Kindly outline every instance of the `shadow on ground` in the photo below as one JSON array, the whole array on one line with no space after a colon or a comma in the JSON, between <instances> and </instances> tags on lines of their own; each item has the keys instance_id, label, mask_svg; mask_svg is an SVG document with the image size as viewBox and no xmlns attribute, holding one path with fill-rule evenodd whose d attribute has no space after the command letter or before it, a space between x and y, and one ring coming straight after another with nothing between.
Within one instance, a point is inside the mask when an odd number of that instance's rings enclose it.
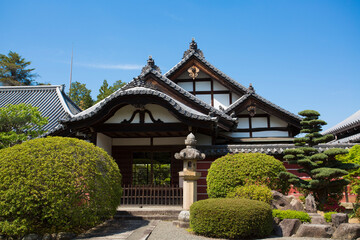
<instances>
[{"instance_id":1,"label":"shadow on ground","mask_svg":"<svg viewBox=\"0 0 360 240\"><path fill-rule=\"evenodd\" d=\"M104 238L116 235L116 238L125 238L131 235L136 229L140 228L149 224L149 221L145 220L127 220L111 219L97 226L78 236L77 239L101 238L104 237Z\"/></svg>"}]
</instances>

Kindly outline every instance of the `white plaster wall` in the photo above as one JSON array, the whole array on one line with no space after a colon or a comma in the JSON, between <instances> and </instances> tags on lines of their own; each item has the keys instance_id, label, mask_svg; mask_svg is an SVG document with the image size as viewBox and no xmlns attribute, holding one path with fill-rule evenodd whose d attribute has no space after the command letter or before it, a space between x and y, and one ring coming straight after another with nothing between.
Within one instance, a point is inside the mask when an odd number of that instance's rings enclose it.
<instances>
[{"instance_id":1,"label":"white plaster wall","mask_svg":"<svg viewBox=\"0 0 360 240\"><path fill-rule=\"evenodd\" d=\"M223 90L230 90L224 86L217 81L215 79L213 82L213 87L214 91Z\"/></svg>"},{"instance_id":2,"label":"white plaster wall","mask_svg":"<svg viewBox=\"0 0 360 240\"><path fill-rule=\"evenodd\" d=\"M224 133L225 135L236 138L246 138L250 137L250 133L248 132L231 132L227 133Z\"/></svg>"},{"instance_id":3,"label":"white plaster wall","mask_svg":"<svg viewBox=\"0 0 360 240\"><path fill-rule=\"evenodd\" d=\"M112 144L114 145L112 146L150 146L151 143L150 138L113 138Z\"/></svg>"},{"instance_id":4,"label":"white plaster wall","mask_svg":"<svg viewBox=\"0 0 360 240\"><path fill-rule=\"evenodd\" d=\"M151 112L155 120L161 119L160 120L166 123L179 123L180 121L176 118L165 108L161 106L153 104L148 104L144 106L146 107L145 108ZM148 114L145 114L145 123L152 123L152 122Z\"/></svg>"},{"instance_id":5,"label":"white plaster wall","mask_svg":"<svg viewBox=\"0 0 360 240\"><path fill-rule=\"evenodd\" d=\"M189 73L186 71L185 71L176 79L192 79L189 77Z\"/></svg>"},{"instance_id":6,"label":"white plaster wall","mask_svg":"<svg viewBox=\"0 0 360 240\"><path fill-rule=\"evenodd\" d=\"M218 109L219 109L219 105L220 106L224 108L226 108L230 105L229 102L229 94L214 94L214 107Z\"/></svg>"},{"instance_id":7,"label":"white plaster wall","mask_svg":"<svg viewBox=\"0 0 360 240\"><path fill-rule=\"evenodd\" d=\"M196 97L208 104L211 105L211 95L209 94L197 94Z\"/></svg>"},{"instance_id":8,"label":"white plaster wall","mask_svg":"<svg viewBox=\"0 0 360 240\"><path fill-rule=\"evenodd\" d=\"M179 82L178 85L187 91L193 91L193 82Z\"/></svg>"},{"instance_id":9,"label":"white plaster wall","mask_svg":"<svg viewBox=\"0 0 360 240\"><path fill-rule=\"evenodd\" d=\"M237 127L239 129L248 129L249 127L249 119L247 118L241 118L237 119L239 120Z\"/></svg>"},{"instance_id":10,"label":"white plaster wall","mask_svg":"<svg viewBox=\"0 0 360 240\"><path fill-rule=\"evenodd\" d=\"M270 116L270 126L273 127L286 127L289 125L286 122L276 117L272 116Z\"/></svg>"},{"instance_id":11,"label":"white plaster wall","mask_svg":"<svg viewBox=\"0 0 360 240\"><path fill-rule=\"evenodd\" d=\"M96 144L99 147L103 149L110 155L112 155L112 138L105 135L101 133L97 133Z\"/></svg>"},{"instance_id":12,"label":"white plaster wall","mask_svg":"<svg viewBox=\"0 0 360 240\"><path fill-rule=\"evenodd\" d=\"M209 81L205 81L203 82L195 82L195 87L196 91L211 91L211 82Z\"/></svg>"},{"instance_id":13,"label":"white plaster wall","mask_svg":"<svg viewBox=\"0 0 360 240\"><path fill-rule=\"evenodd\" d=\"M247 114L248 115L249 114L247 110L243 110L240 114Z\"/></svg>"},{"instance_id":14,"label":"white plaster wall","mask_svg":"<svg viewBox=\"0 0 360 240\"><path fill-rule=\"evenodd\" d=\"M266 112L261 109L257 108L256 111L257 114L266 114Z\"/></svg>"},{"instance_id":15,"label":"white plaster wall","mask_svg":"<svg viewBox=\"0 0 360 240\"><path fill-rule=\"evenodd\" d=\"M239 99L240 97L240 96L234 93L232 93L232 103L233 103Z\"/></svg>"},{"instance_id":16,"label":"white plaster wall","mask_svg":"<svg viewBox=\"0 0 360 240\"><path fill-rule=\"evenodd\" d=\"M210 78L210 76L205 73L201 71L199 71L197 79L198 78Z\"/></svg>"},{"instance_id":17,"label":"white plaster wall","mask_svg":"<svg viewBox=\"0 0 360 240\"><path fill-rule=\"evenodd\" d=\"M259 132L253 132L253 137L289 137L288 132L286 131L263 131Z\"/></svg>"},{"instance_id":18,"label":"white plaster wall","mask_svg":"<svg viewBox=\"0 0 360 240\"><path fill-rule=\"evenodd\" d=\"M210 136L199 133L197 133L196 132L195 137L197 141L197 145L212 145L212 137Z\"/></svg>"},{"instance_id":19,"label":"white plaster wall","mask_svg":"<svg viewBox=\"0 0 360 240\"><path fill-rule=\"evenodd\" d=\"M185 138L187 137L164 137L162 138L153 138L153 145L184 145L185 143Z\"/></svg>"},{"instance_id":20,"label":"white plaster wall","mask_svg":"<svg viewBox=\"0 0 360 240\"><path fill-rule=\"evenodd\" d=\"M132 115L132 113L137 109L131 105L127 105L115 112L115 113L112 117L108 119L105 123L120 123L124 120L129 120ZM134 119L132 123L139 123L140 121L140 119L138 115L134 118Z\"/></svg>"},{"instance_id":21,"label":"white plaster wall","mask_svg":"<svg viewBox=\"0 0 360 240\"><path fill-rule=\"evenodd\" d=\"M268 127L267 122L267 118L265 117L253 117L252 119L251 117L252 128L266 128Z\"/></svg>"}]
</instances>

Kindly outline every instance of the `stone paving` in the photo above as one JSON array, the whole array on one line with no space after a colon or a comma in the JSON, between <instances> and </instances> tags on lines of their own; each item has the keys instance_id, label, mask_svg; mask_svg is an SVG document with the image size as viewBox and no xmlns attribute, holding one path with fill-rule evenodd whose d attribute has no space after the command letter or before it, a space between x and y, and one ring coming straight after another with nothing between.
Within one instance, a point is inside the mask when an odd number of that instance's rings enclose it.
<instances>
[{"instance_id":1,"label":"stone paving","mask_svg":"<svg viewBox=\"0 0 360 240\"><path fill-rule=\"evenodd\" d=\"M224 239L218 239L205 237L196 235L183 228L179 228L173 225L171 221L165 221L153 220L149 221L145 220L110 220L98 226L79 236L78 236L77 240L147 240L226 240ZM273 236L265 239L278 240L313 240L313 238L305 238L283 237L275 237ZM317 238L317 240L330 240L332 239L321 238Z\"/></svg>"},{"instance_id":2,"label":"stone paving","mask_svg":"<svg viewBox=\"0 0 360 240\"><path fill-rule=\"evenodd\" d=\"M94 240L121 240L125 239L132 240L140 240L144 239L145 240L154 228L158 222L157 220L152 221L142 220L123 220L121 221L114 219L107 221L100 225L77 237L77 240L85 240L89 239Z\"/></svg>"}]
</instances>

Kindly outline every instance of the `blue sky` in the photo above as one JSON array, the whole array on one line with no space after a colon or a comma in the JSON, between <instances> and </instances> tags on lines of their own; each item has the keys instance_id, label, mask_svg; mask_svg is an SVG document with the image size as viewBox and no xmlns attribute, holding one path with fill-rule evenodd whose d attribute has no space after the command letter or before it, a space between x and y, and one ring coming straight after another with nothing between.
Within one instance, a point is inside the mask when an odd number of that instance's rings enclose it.
<instances>
[{"instance_id":1,"label":"blue sky","mask_svg":"<svg viewBox=\"0 0 360 240\"><path fill-rule=\"evenodd\" d=\"M53 84L65 84L68 90L72 44L74 49L73 81L84 83L92 90L92 95L95 99L104 78L111 84L117 80L128 82L138 75L150 54L164 73L180 61L193 36L206 59L225 73L245 86L252 83L257 93L278 105L294 113L307 109L313 109L319 111L330 127L359 110L360 93L360 1L312 1L308 0L296 1L188 1L66 1L14 1L0 0L0 53L6 54L11 50L17 52L31 62L39 76L38 81Z\"/></svg>"}]
</instances>

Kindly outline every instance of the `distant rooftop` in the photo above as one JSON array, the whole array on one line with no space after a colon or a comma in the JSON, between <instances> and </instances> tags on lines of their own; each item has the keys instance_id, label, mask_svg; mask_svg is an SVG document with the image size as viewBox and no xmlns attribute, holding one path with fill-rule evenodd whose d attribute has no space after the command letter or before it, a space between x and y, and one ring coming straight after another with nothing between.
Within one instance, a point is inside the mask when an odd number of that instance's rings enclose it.
<instances>
[{"instance_id":1,"label":"distant rooftop","mask_svg":"<svg viewBox=\"0 0 360 240\"><path fill-rule=\"evenodd\" d=\"M38 108L42 116L48 118L48 124L44 126L44 130L50 130L59 126L59 120L66 118L71 117L82 111L76 104L71 101L69 97L65 94L63 85L41 85L39 86L0 86L0 107L4 107L8 104L15 104L26 103Z\"/></svg>"}]
</instances>

